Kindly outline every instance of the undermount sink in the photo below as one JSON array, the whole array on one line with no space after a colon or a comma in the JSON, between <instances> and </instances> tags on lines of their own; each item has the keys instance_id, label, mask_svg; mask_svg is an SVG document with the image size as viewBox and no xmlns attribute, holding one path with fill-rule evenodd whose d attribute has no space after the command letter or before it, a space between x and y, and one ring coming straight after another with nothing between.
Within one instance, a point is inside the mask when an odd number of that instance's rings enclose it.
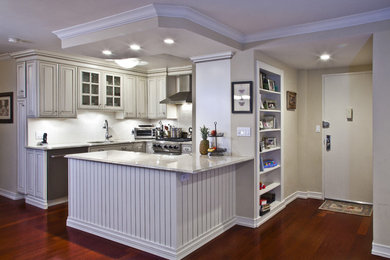
<instances>
[{"instance_id":1,"label":"undermount sink","mask_svg":"<svg viewBox=\"0 0 390 260\"><path fill-rule=\"evenodd\" d=\"M110 140L108 141L90 141L87 143L92 144L104 144L111 143L115 142Z\"/></svg>"}]
</instances>

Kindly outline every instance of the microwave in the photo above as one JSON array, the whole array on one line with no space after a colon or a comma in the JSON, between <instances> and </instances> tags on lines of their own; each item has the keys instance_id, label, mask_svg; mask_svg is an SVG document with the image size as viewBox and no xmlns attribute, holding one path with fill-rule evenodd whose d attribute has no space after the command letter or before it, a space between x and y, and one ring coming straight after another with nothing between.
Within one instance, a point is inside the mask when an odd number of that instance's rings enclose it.
<instances>
[{"instance_id":1,"label":"microwave","mask_svg":"<svg viewBox=\"0 0 390 260\"><path fill-rule=\"evenodd\" d=\"M137 139L155 139L156 137L156 129L152 127L143 127L139 128L134 128L134 138Z\"/></svg>"}]
</instances>

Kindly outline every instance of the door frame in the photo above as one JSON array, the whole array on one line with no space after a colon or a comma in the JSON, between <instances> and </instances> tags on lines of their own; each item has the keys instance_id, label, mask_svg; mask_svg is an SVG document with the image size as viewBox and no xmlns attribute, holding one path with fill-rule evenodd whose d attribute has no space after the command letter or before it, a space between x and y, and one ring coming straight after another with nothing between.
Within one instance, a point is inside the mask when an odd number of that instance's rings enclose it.
<instances>
[{"instance_id":1,"label":"door frame","mask_svg":"<svg viewBox=\"0 0 390 260\"><path fill-rule=\"evenodd\" d=\"M361 71L359 72L354 72L336 73L322 74L322 113L321 130L322 155L322 200L326 199L325 194L325 151L325 135L324 130L322 127L322 122L324 121L325 113L325 101L324 103L325 95L325 85L324 85L326 77L340 75L352 75L367 74L371 74L372 76L373 71ZM360 201L345 200L345 201L350 202L362 204L366 204L373 205L373 203Z\"/></svg>"}]
</instances>

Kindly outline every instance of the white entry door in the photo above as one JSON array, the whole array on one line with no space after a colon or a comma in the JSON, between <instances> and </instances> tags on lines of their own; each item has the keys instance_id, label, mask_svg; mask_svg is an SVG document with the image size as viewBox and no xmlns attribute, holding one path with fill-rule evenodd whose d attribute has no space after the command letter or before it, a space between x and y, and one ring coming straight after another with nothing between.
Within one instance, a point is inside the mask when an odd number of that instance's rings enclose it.
<instances>
[{"instance_id":1,"label":"white entry door","mask_svg":"<svg viewBox=\"0 0 390 260\"><path fill-rule=\"evenodd\" d=\"M323 128L324 145L323 149L323 185L325 198L372 203L372 72L363 72L361 73L354 73L323 75L323 120L329 123L329 128ZM327 148L326 139L329 143Z\"/></svg>"}]
</instances>

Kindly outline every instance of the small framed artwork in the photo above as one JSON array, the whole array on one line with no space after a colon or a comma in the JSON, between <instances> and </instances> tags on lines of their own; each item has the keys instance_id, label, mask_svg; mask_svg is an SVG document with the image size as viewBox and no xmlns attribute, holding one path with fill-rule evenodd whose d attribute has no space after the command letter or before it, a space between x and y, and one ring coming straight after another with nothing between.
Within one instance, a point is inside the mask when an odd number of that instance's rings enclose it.
<instances>
[{"instance_id":1,"label":"small framed artwork","mask_svg":"<svg viewBox=\"0 0 390 260\"><path fill-rule=\"evenodd\" d=\"M262 119L263 123L262 121L263 127L265 129L272 129L276 128L276 127L275 117L273 116L265 116L263 120Z\"/></svg>"},{"instance_id":2,"label":"small framed artwork","mask_svg":"<svg viewBox=\"0 0 390 260\"><path fill-rule=\"evenodd\" d=\"M296 98L297 94L298 93L287 91L287 109L290 110L295 110L296 108L297 96Z\"/></svg>"},{"instance_id":3,"label":"small framed artwork","mask_svg":"<svg viewBox=\"0 0 390 260\"><path fill-rule=\"evenodd\" d=\"M13 92L7 92L5 93L0 93L0 123L13 123Z\"/></svg>"},{"instance_id":4,"label":"small framed artwork","mask_svg":"<svg viewBox=\"0 0 390 260\"><path fill-rule=\"evenodd\" d=\"M277 147L277 141L276 137L266 137L264 138L263 139L263 140L265 144L265 149L269 149Z\"/></svg>"},{"instance_id":5,"label":"small framed artwork","mask_svg":"<svg viewBox=\"0 0 390 260\"><path fill-rule=\"evenodd\" d=\"M252 107L253 99L252 95L253 83L252 81L243 81L241 82L232 82L232 113L252 113Z\"/></svg>"},{"instance_id":6,"label":"small framed artwork","mask_svg":"<svg viewBox=\"0 0 390 260\"><path fill-rule=\"evenodd\" d=\"M270 100L266 99L263 104L263 107L266 109L275 110L276 108L276 101L274 100Z\"/></svg>"}]
</instances>

